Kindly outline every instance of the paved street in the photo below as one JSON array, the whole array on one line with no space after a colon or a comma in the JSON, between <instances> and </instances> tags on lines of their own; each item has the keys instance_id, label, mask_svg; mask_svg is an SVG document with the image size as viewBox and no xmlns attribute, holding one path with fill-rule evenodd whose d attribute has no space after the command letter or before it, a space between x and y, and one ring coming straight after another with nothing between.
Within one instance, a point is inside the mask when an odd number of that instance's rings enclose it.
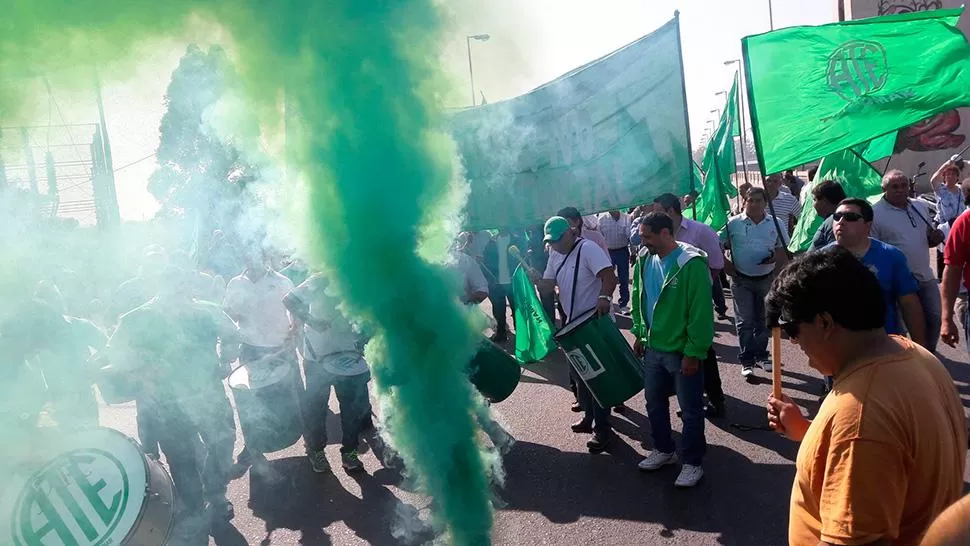
<instances>
[{"instance_id":1,"label":"paved street","mask_svg":"<svg viewBox=\"0 0 970 546\"><path fill-rule=\"evenodd\" d=\"M764 402L770 390L770 377L759 371L759 384L748 384L740 377L733 321L718 321L716 342L729 415L707 424L708 451L704 464L706 475L694 490L677 490L672 486L678 470L672 466L653 474L640 473L636 466L646 451L640 441L650 438L642 394L630 400L628 412L613 417L619 439L606 454L590 455L585 448L586 435L573 435L568 427L578 416L571 412L565 361L559 352L543 364L532 366L523 373L519 387L508 400L493 406L517 442L505 458L506 484L499 491L494 536L496 544L584 544L785 545L788 503L797 445L763 428L766 424ZM417 518L428 514L429 500L408 491L406 482L395 472L382 468L372 451L361 456L367 473L351 478L339 468L338 444L327 446L330 462L336 467L332 475L312 474L300 443L270 456L272 468L280 477L271 483L245 475L230 484L230 495L236 510L234 527L217 531L210 544L233 545L420 544L432 537ZM822 383L798 348L784 340L784 383L786 391L813 415ZM970 407L970 370L965 349L942 347L942 355L954 378L966 406ZM135 435L133 406L102 407L102 423ZM330 430L339 431L339 420L331 414ZM629 320L621 316L618 321L622 329L629 328Z\"/></svg>"}]
</instances>

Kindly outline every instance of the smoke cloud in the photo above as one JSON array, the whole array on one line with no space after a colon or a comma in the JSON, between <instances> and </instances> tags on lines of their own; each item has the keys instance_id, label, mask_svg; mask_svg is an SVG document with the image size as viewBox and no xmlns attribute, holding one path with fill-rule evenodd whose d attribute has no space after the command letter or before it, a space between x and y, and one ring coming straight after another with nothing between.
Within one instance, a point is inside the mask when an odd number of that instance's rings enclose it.
<instances>
[{"instance_id":1,"label":"smoke cloud","mask_svg":"<svg viewBox=\"0 0 970 546\"><path fill-rule=\"evenodd\" d=\"M311 263L328 268L353 314L377 335L367 349L389 432L423 491L435 500L434 522L454 545L489 543L492 519L486 459L476 439L475 415L483 410L467 379L466 366L481 338L471 317L454 298L450 273L427 258L439 257L458 221L452 212L463 199L463 185L455 170L453 142L444 133L440 101L451 89L438 64L444 25L441 9L433 0L294 0L272 3L254 0L169 0L162 2L119 0L35 0L9 5L0 21L0 74L33 74L74 67L65 84L89 85L91 66L114 64L110 74L119 75L136 60L125 55L146 42L217 29L233 41L227 45L239 77L241 104L260 127L285 127L285 186L304 202L302 224L302 251ZM0 282L9 289L26 284L23 265L31 256L30 248L18 248L0 265ZM18 121L25 104L17 88L0 80L0 122Z\"/></svg>"}]
</instances>

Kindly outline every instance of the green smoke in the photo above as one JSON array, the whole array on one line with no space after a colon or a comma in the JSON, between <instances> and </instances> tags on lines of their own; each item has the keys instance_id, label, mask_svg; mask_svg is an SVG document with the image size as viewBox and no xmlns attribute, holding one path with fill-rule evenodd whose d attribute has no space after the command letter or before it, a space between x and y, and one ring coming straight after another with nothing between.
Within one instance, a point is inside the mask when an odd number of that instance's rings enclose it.
<instances>
[{"instance_id":1,"label":"green smoke","mask_svg":"<svg viewBox=\"0 0 970 546\"><path fill-rule=\"evenodd\" d=\"M202 21L218 24L233 39L231 50L243 84L247 111L269 126L278 121L282 96L286 99L288 174L306 180L306 242L313 260L328 265L352 310L378 333L368 350L389 428L405 460L437 507L437 521L454 544L488 544L492 517L484 459L475 439L474 413L481 410L463 371L479 337L448 288L452 285L447 272L417 256L426 235L440 236L441 199L454 198L451 142L438 131L441 120L437 102L448 90L438 66L442 25L440 8L431 0L279 0L11 0L5 0L0 25L0 121L15 120L22 104L4 74L35 74L72 67L74 85L88 86L90 66L97 61L103 78L123 74L127 51L159 37L183 36ZM7 264L0 277L8 279L18 276Z\"/></svg>"}]
</instances>

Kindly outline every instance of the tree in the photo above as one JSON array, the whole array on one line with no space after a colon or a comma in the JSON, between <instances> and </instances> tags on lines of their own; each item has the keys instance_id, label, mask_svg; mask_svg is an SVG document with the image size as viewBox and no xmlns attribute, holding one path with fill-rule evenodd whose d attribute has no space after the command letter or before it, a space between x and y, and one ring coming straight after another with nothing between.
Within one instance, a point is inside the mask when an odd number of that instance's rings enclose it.
<instances>
[{"instance_id":1,"label":"tree","mask_svg":"<svg viewBox=\"0 0 970 546\"><path fill-rule=\"evenodd\" d=\"M173 74L165 95L166 111L159 126L160 140L156 155L159 166L149 179L148 189L161 204L160 215L172 217L183 217L193 222L200 222L196 230L206 234L223 225L237 205L248 177L237 176L239 172L248 170L232 143L218 138L205 122L207 110L216 105L226 92L235 76L230 62L223 48L214 45L207 52L195 45L190 45Z\"/></svg>"}]
</instances>

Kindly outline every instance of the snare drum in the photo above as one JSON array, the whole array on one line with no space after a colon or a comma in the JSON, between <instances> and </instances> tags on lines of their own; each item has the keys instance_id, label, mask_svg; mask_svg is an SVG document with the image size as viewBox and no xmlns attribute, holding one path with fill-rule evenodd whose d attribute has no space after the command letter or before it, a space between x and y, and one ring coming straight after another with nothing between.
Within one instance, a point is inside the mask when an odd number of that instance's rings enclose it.
<instances>
[{"instance_id":1,"label":"snare drum","mask_svg":"<svg viewBox=\"0 0 970 546\"><path fill-rule=\"evenodd\" d=\"M36 459L15 469L0 501L0 543L30 546L60 546L65 545L100 546L119 545L164 546L169 539L174 521L174 487L171 479L161 464L144 456L137 443L113 429L93 428L75 432L60 438L44 453L35 454Z\"/></svg>"}]
</instances>

